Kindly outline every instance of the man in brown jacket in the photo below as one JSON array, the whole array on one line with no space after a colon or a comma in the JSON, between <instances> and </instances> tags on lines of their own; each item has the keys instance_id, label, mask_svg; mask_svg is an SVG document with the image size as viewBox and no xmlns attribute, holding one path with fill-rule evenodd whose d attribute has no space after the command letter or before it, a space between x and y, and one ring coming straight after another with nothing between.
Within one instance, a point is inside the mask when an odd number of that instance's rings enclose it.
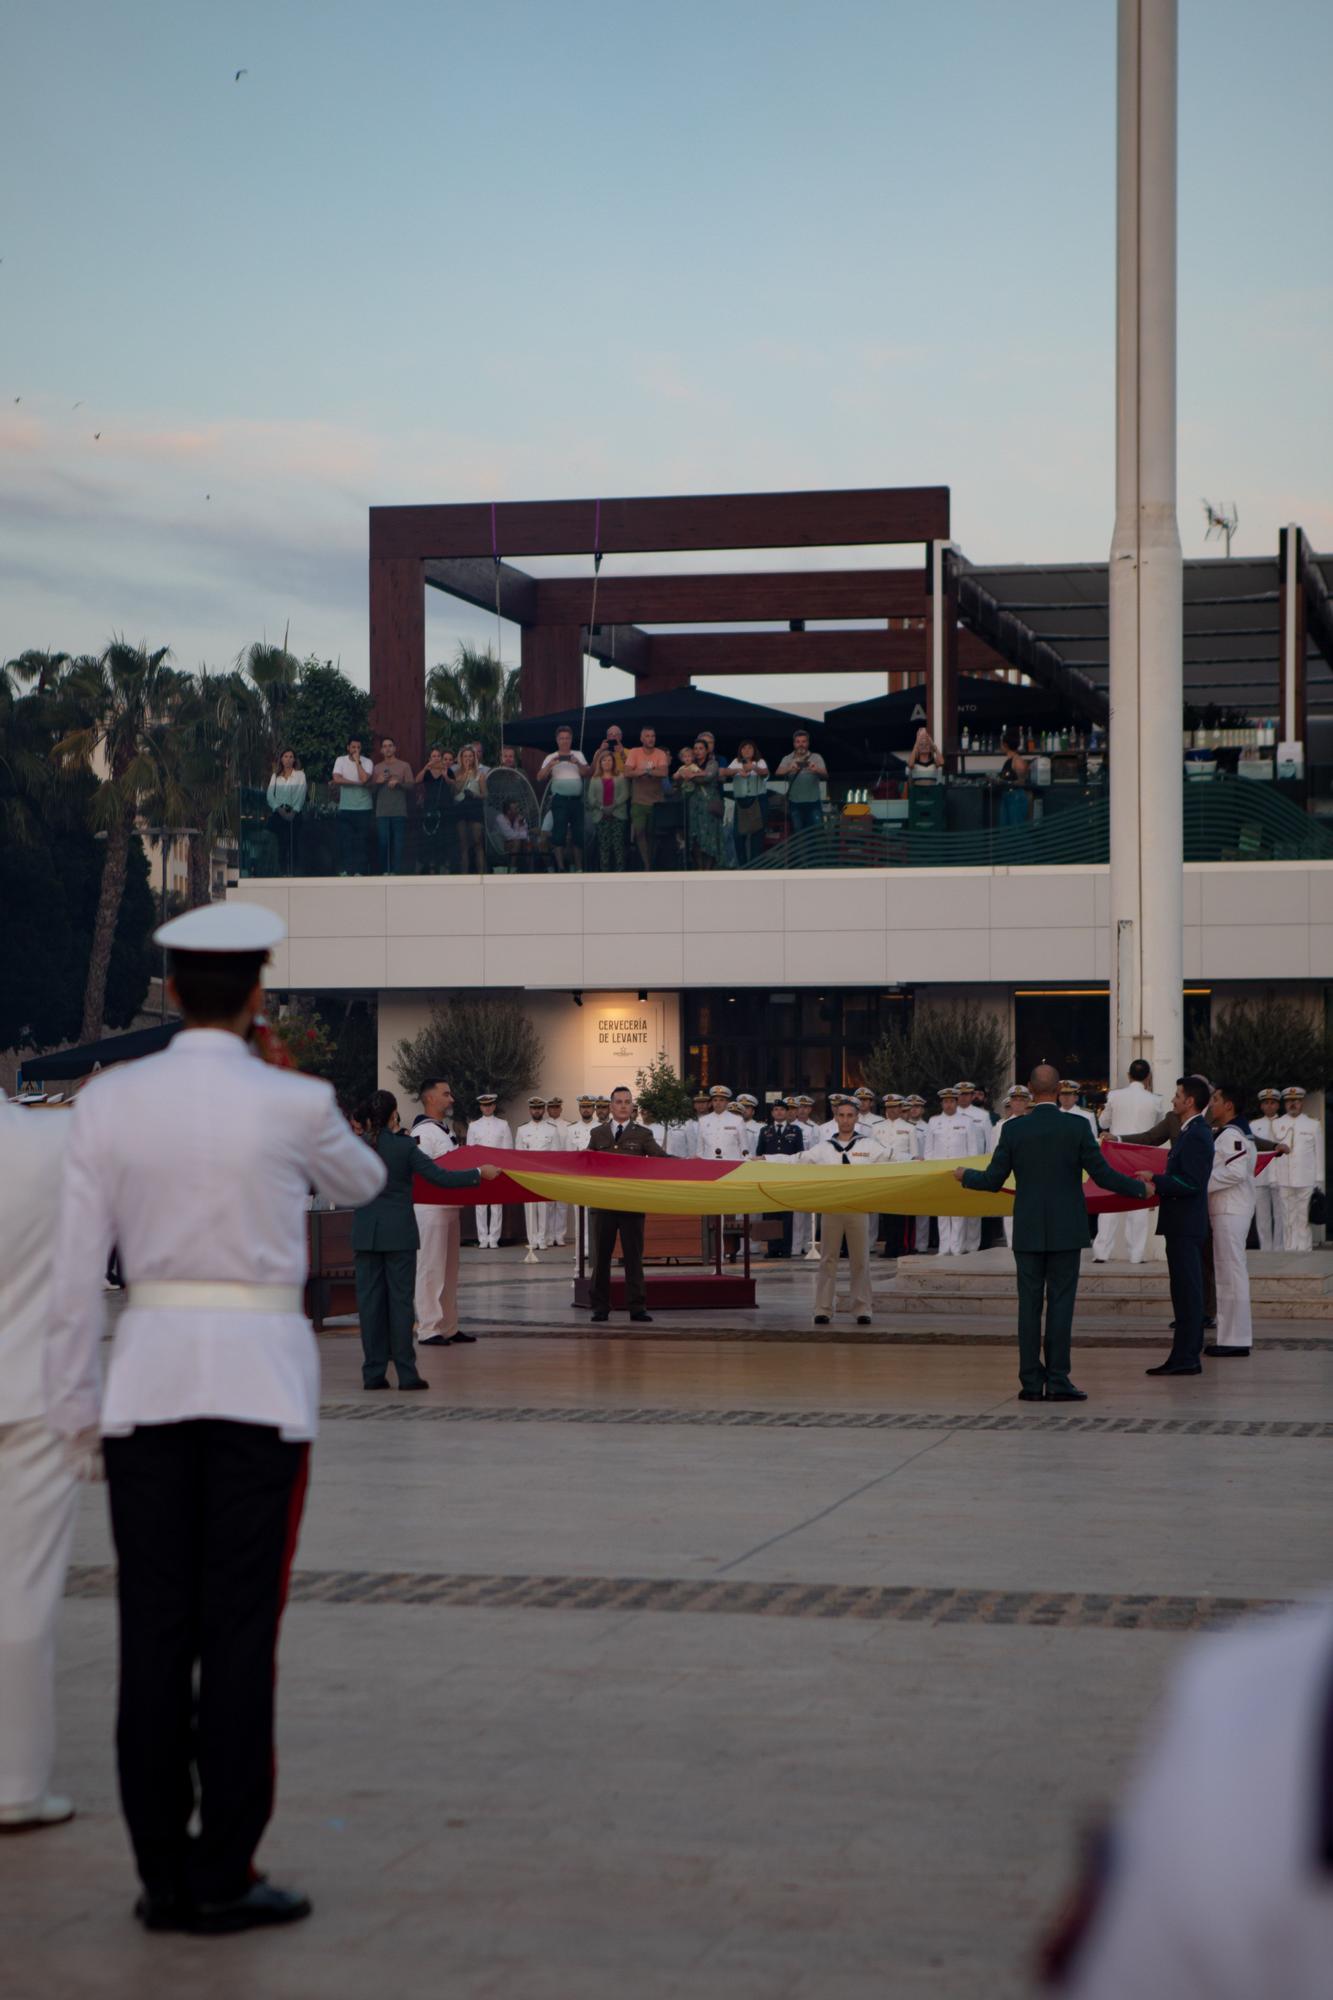
<instances>
[{"instance_id":1,"label":"man in brown jacket","mask_svg":"<svg viewBox=\"0 0 1333 2000\"><path fill-rule=\"evenodd\" d=\"M646 1293L643 1264L645 1215L611 1210L589 1210L593 1266L590 1292L592 1322L605 1322L609 1319L611 1267L617 1233L620 1239L624 1268L626 1296L631 1321L645 1323L652 1318L646 1310ZM669 1157L648 1128L634 1120L632 1092L622 1085L611 1093L610 1119L594 1128L587 1149L646 1157Z\"/></svg>"}]
</instances>

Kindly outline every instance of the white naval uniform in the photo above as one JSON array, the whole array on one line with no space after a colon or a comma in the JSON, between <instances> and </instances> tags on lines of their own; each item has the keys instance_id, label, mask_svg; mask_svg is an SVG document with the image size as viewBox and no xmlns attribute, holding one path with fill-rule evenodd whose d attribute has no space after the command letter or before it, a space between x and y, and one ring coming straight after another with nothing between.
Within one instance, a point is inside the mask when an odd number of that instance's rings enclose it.
<instances>
[{"instance_id":1,"label":"white naval uniform","mask_svg":"<svg viewBox=\"0 0 1333 2000\"><path fill-rule=\"evenodd\" d=\"M929 1250L930 1222L931 1218L927 1216L914 1217L914 1249L917 1254L925 1253ZM919 1135L917 1158L922 1159L926 1157L925 1143L926 1139L927 1122L924 1117L907 1121Z\"/></svg>"},{"instance_id":2,"label":"white naval uniform","mask_svg":"<svg viewBox=\"0 0 1333 2000\"><path fill-rule=\"evenodd\" d=\"M565 1247L568 1240L570 1217L569 1205L564 1203L552 1203L547 1205L550 1212L547 1233L548 1247ZM575 1151L573 1140L574 1125L561 1118L552 1119L548 1112L547 1122L552 1123L557 1133L557 1151Z\"/></svg>"},{"instance_id":3,"label":"white naval uniform","mask_svg":"<svg viewBox=\"0 0 1333 2000\"><path fill-rule=\"evenodd\" d=\"M416 1270L415 1311L418 1339L433 1337L451 1338L459 1331L458 1289L461 1210L454 1205L413 1203L419 1241ZM458 1142L452 1130L424 1114L414 1121L411 1133L423 1153L437 1162L456 1149Z\"/></svg>"},{"instance_id":4,"label":"white naval uniform","mask_svg":"<svg viewBox=\"0 0 1333 2000\"><path fill-rule=\"evenodd\" d=\"M318 1346L298 1299L307 1277L306 1215L310 1186L339 1205L364 1206L384 1187L385 1169L377 1154L353 1135L328 1084L261 1062L238 1036L221 1029L185 1029L161 1053L107 1071L83 1088L75 1106L64 1181L45 1380L48 1419L66 1436L98 1424L98 1355L104 1312L104 1270L114 1244L130 1291L117 1325L100 1416L102 1435L126 1436L138 1426L214 1417L277 1429L285 1441L311 1441L317 1432L319 1373ZM138 1302L135 1287L177 1283L291 1288L297 1302L258 1310L219 1298L194 1304Z\"/></svg>"},{"instance_id":5,"label":"white naval uniform","mask_svg":"<svg viewBox=\"0 0 1333 2000\"><path fill-rule=\"evenodd\" d=\"M484 1146L502 1149L513 1149L514 1141L510 1127L504 1119L492 1114L474 1119L467 1127L465 1143L469 1146ZM500 1204L476 1205L474 1212L479 1248L499 1248L505 1207Z\"/></svg>"},{"instance_id":6,"label":"white naval uniform","mask_svg":"<svg viewBox=\"0 0 1333 2000\"><path fill-rule=\"evenodd\" d=\"M1291 1150L1277 1157L1267 1171L1269 1176L1275 1176L1275 1192L1282 1226L1280 1248L1289 1252L1310 1252L1313 1245L1308 1209L1313 1188L1322 1185L1321 1132L1317 1121L1302 1112L1294 1117L1285 1113L1273 1122L1274 1137Z\"/></svg>"},{"instance_id":7,"label":"white naval uniform","mask_svg":"<svg viewBox=\"0 0 1333 2000\"><path fill-rule=\"evenodd\" d=\"M764 1127L756 1118L742 1119L741 1141L745 1159L754 1159L757 1155L759 1137Z\"/></svg>"},{"instance_id":8,"label":"white naval uniform","mask_svg":"<svg viewBox=\"0 0 1333 2000\"><path fill-rule=\"evenodd\" d=\"M1067 1115L1081 1117L1087 1122L1093 1134L1095 1141L1098 1137L1098 1125L1096 1115L1090 1110L1084 1107L1076 1105L1071 1107L1060 1107L1066 1110Z\"/></svg>"},{"instance_id":9,"label":"white naval uniform","mask_svg":"<svg viewBox=\"0 0 1333 2000\"><path fill-rule=\"evenodd\" d=\"M519 1126L515 1134L515 1149L520 1152L550 1152L560 1149L559 1131L555 1123L544 1117L541 1121L530 1120ZM540 1250L550 1247L552 1239L550 1233L552 1204L544 1202L524 1202L526 1238L530 1249Z\"/></svg>"},{"instance_id":10,"label":"white naval uniform","mask_svg":"<svg viewBox=\"0 0 1333 2000\"><path fill-rule=\"evenodd\" d=\"M1195 1644L1173 1679L1165 1709L1114 1831L1112 1873L1074 1957L1068 2000L1326 2000L1333 1963L1333 1878L1318 1848L1326 1778L1321 1767L1333 1679L1333 1609L1325 1605L1263 1620Z\"/></svg>"},{"instance_id":11,"label":"white naval uniform","mask_svg":"<svg viewBox=\"0 0 1333 2000\"><path fill-rule=\"evenodd\" d=\"M983 1151L978 1123L960 1110L952 1114L938 1113L927 1122L924 1157L928 1159L962 1159L977 1156ZM942 1215L938 1218L939 1236L939 1256L963 1254L966 1248L965 1225L967 1217Z\"/></svg>"},{"instance_id":12,"label":"white naval uniform","mask_svg":"<svg viewBox=\"0 0 1333 2000\"><path fill-rule=\"evenodd\" d=\"M697 1120L692 1119L674 1123L667 1128L665 1146L668 1157L687 1160L697 1158Z\"/></svg>"},{"instance_id":13,"label":"white naval uniform","mask_svg":"<svg viewBox=\"0 0 1333 2000\"><path fill-rule=\"evenodd\" d=\"M1150 1222L1155 1211L1146 1206L1135 1210L1103 1213L1099 1221L1094 1242L1094 1257L1096 1261L1124 1258L1135 1265L1143 1261L1148 1243ZM1132 1082L1124 1087L1110 1092L1098 1118L1100 1132L1108 1132L1116 1139L1147 1130L1156 1125L1164 1115L1162 1099L1139 1082Z\"/></svg>"},{"instance_id":14,"label":"white naval uniform","mask_svg":"<svg viewBox=\"0 0 1333 2000\"><path fill-rule=\"evenodd\" d=\"M989 1155L994 1142L995 1124L989 1112L983 1107L974 1104L967 1107L959 1107L963 1115L974 1123L979 1141L976 1150L979 1155ZM978 1251L981 1246L982 1217L963 1217L963 1249L969 1252Z\"/></svg>"},{"instance_id":15,"label":"white naval uniform","mask_svg":"<svg viewBox=\"0 0 1333 2000\"><path fill-rule=\"evenodd\" d=\"M77 1481L63 1441L46 1421L42 1383L43 1347L50 1323L50 1293L65 1149L72 1122L69 1112L23 1110L0 1100L0 1808L36 1806L48 1795L55 1747L54 1637L74 1522Z\"/></svg>"},{"instance_id":16,"label":"white naval uniform","mask_svg":"<svg viewBox=\"0 0 1333 2000\"><path fill-rule=\"evenodd\" d=\"M814 1311L820 1315L832 1315L835 1304L839 1260L844 1239L847 1247L851 1313L868 1317L872 1308L869 1256L870 1229L876 1218L862 1213L820 1212L820 1257L816 1283ZM822 1141L810 1150L804 1164L841 1168L846 1165L886 1163L890 1157L885 1147L872 1138L853 1134L848 1145L838 1140Z\"/></svg>"},{"instance_id":17,"label":"white naval uniform","mask_svg":"<svg viewBox=\"0 0 1333 2000\"><path fill-rule=\"evenodd\" d=\"M646 1130L650 1132L659 1146L665 1151L665 1144L666 1128L661 1122L646 1122L642 1120L637 1121Z\"/></svg>"},{"instance_id":18,"label":"white naval uniform","mask_svg":"<svg viewBox=\"0 0 1333 2000\"><path fill-rule=\"evenodd\" d=\"M1232 1123L1215 1135L1214 1162L1208 1185L1208 1215L1211 1229L1217 1305L1216 1345L1249 1349L1253 1343L1250 1287L1245 1245L1255 1210L1255 1142Z\"/></svg>"},{"instance_id":19,"label":"white naval uniform","mask_svg":"<svg viewBox=\"0 0 1333 2000\"><path fill-rule=\"evenodd\" d=\"M1279 1183L1273 1178L1278 1163L1275 1158L1255 1183L1256 1195L1255 1224L1258 1237L1258 1246L1261 1251L1270 1251L1280 1246L1280 1219L1277 1190ZM1261 1115L1248 1122L1259 1152L1270 1150L1275 1140L1274 1127L1276 1120Z\"/></svg>"},{"instance_id":20,"label":"white naval uniform","mask_svg":"<svg viewBox=\"0 0 1333 2000\"><path fill-rule=\"evenodd\" d=\"M591 1135L596 1128L596 1117L585 1122L582 1117L566 1126L566 1150L581 1153L588 1149ZM588 1238L586 1206L578 1206L573 1209L570 1219L572 1228L575 1265L577 1269L579 1255L580 1233L586 1246Z\"/></svg>"},{"instance_id":21,"label":"white naval uniform","mask_svg":"<svg viewBox=\"0 0 1333 2000\"><path fill-rule=\"evenodd\" d=\"M699 1121L699 1158L706 1160L740 1161L746 1158L742 1133L744 1122L739 1115L731 1112L708 1112Z\"/></svg>"},{"instance_id":22,"label":"white naval uniform","mask_svg":"<svg viewBox=\"0 0 1333 2000\"><path fill-rule=\"evenodd\" d=\"M793 1211L791 1255L793 1259L807 1255L811 1249L816 1235L816 1217L809 1211ZM812 1147L820 1143L818 1130L810 1119L793 1118L790 1122L798 1128L802 1137L803 1155L808 1155Z\"/></svg>"}]
</instances>

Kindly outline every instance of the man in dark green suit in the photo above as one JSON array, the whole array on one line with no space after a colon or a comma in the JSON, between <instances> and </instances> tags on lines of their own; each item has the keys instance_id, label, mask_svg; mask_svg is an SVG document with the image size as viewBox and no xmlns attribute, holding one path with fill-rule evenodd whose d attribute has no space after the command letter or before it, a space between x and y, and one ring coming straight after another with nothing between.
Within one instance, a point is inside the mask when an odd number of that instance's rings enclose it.
<instances>
[{"instance_id":1,"label":"man in dark green suit","mask_svg":"<svg viewBox=\"0 0 1333 2000\"><path fill-rule=\"evenodd\" d=\"M1106 1190L1135 1199L1147 1199L1153 1191L1139 1181L1117 1173L1108 1165L1085 1119L1062 1112L1058 1104L1059 1070L1043 1063L1031 1073L1032 1110L1022 1118L1006 1122L987 1168L954 1170L964 1188L998 1193L1012 1174L1014 1182L1013 1247L1017 1275L1020 1399L1028 1400L1086 1401L1070 1379L1072 1323L1082 1253L1092 1239L1083 1189L1084 1174ZM1045 1360L1042 1356L1043 1302L1045 1307Z\"/></svg>"}]
</instances>

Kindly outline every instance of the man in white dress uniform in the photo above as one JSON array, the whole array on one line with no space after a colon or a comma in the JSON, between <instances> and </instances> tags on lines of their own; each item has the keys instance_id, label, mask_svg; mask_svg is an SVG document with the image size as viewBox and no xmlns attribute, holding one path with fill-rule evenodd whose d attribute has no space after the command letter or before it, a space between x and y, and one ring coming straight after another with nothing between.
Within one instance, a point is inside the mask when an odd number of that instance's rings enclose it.
<instances>
[{"instance_id":1,"label":"man in white dress uniform","mask_svg":"<svg viewBox=\"0 0 1333 2000\"><path fill-rule=\"evenodd\" d=\"M418 1345L473 1344L476 1337L460 1332L458 1309L460 1209L452 1205L413 1203L419 1239L416 1270L415 1305ZM410 1133L427 1156L438 1161L458 1147L452 1120L454 1097L450 1084L437 1078L423 1082L420 1092L421 1113L414 1121Z\"/></svg>"},{"instance_id":2,"label":"man in white dress uniform","mask_svg":"<svg viewBox=\"0 0 1333 2000\"><path fill-rule=\"evenodd\" d=\"M871 1324L872 1298L869 1264L869 1231L874 1218L866 1213L821 1212L820 1229L820 1259L816 1283L814 1324L827 1325L834 1310L840 1253L845 1239L847 1249L851 1308L858 1325ZM890 1154L875 1138L859 1134L856 1102L850 1098L841 1099L835 1118L835 1132L832 1139L821 1141L805 1155L805 1164L832 1166L887 1163Z\"/></svg>"},{"instance_id":3,"label":"man in white dress uniform","mask_svg":"<svg viewBox=\"0 0 1333 2000\"><path fill-rule=\"evenodd\" d=\"M45 1419L41 1360L50 1325L50 1291L64 1157L72 1117L64 1110L20 1109L0 1098L0 1831L13 1832L55 1825L73 1816L71 1801L49 1791L55 1749L54 1634L73 1528L77 1482L74 1455Z\"/></svg>"},{"instance_id":4,"label":"man in white dress uniform","mask_svg":"<svg viewBox=\"0 0 1333 2000\"><path fill-rule=\"evenodd\" d=\"M1308 1253L1314 1248L1308 1207L1315 1188L1323 1186L1322 1135L1318 1123L1303 1111L1307 1092L1299 1085L1283 1088L1283 1114L1273 1126L1275 1140L1287 1150L1277 1158L1267 1172L1277 1175L1276 1190L1282 1226L1280 1246L1286 1252Z\"/></svg>"},{"instance_id":5,"label":"man in white dress uniform","mask_svg":"<svg viewBox=\"0 0 1333 2000\"><path fill-rule=\"evenodd\" d=\"M988 1109L977 1101L978 1089L974 1081L963 1079L957 1086L959 1112L971 1121L976 1131L978 1154L987 1155L993 1149L994 1122ZM982 1217L964 1217L962 1221L962 1248L969 1253L981 1248Z\"/></svg>"},{"instance_id":6,"label":"man in white dress uniform","mask_svg":"<svg viewBox=\"0 0 1333 2000\"><path fill-rule=\"evenodd\" d=\"M1147 1130L1163 1118L1163 1100L1151 1090L1152 1072L1146 1060L1137 1059L1130 1064L1125 1087L1109 1092L1098 1121L1101 1130L1120 1140ZM1100 1262L1122 1257L1135 1264L1142 1263L1147 1246L1150 1220L1155 1211L1147 1207L1101 1215L1094 1240L1094 1259Z\"/></svg>"},{"instance_id":7,"label":"man in white dress uniform","mask_svg":"<svg viewBox=\"0 0 1333 2000\"><path fill-rule=\"evenodd\" d=\"M513 1150L514 1138L508 1123L496 1115L497 1093L487 1090L478 1096L479 1116L468 1124L465 1143L469 1146L484 1146ZM499 1248L504 1212L503 1204L490 1204L475 1207L474 1214L478 1237L478 1248Z\"/></svg>"},{"instance_id":8,"label":"man in white dress uniform","mask_svg":"<svg viewBox=\"0 0 1333 2000\"><path fill-rule=\"evenodd\" d=\"M989 1143L984 1140L978 1121L965 1115L959 1108L956 1088L946 1087L940 1091L940 1112L927 1122L924 1157L928 1160L943 1159L957 1160L980 1155L989 1150ZM941 1215L938 1219L940 1256L964 1254L966 1248L966 1217Z\"/></svg>"},{"instance_id":9,"label":"man in white dress uniform","mask_svg":"<svg viewBox=\"0 0 1333 2000\"><path fill-rule=\"evenodd\" d=\"M261 968L286 928L270 910L237 902L191 910L154 934L168 952L169 989L186 1025L163 1053L113 1069L84 1087L73 1113L62 1192L44 1380L47 1421L66 1438L91 1440L99 1425L98 1363L106 1260L114 1244L128 1288L99 1410L119 1577L120 1681L117 1747L121 1801L143 1888L135 1913L146 1927L219 1934L307 1916L309 1901L254 1874L251 1862L273 1807L274 1652L318 1416L319 1352L303 1307L309 1190L342 1205L363 1206L381 1191L385 1166L350 1130L327 1083L257 1061L248 1042L262 1007Z\"/></svg>"},{"instance_id":10,"label":"man in white dress uniform","mask_svg":"<svg viewBox=\"0 0 1333 2000\"><path fill-rule=\"evenodd\" d=\"M1256 1183L1255 1223L1260 1251L1270 1251L1280 1245L1280 1221L1274 1161ZM1269 1151L1276 1144L1275 1125L1281 1111L1281 1099L1278 1090L1272 1087L1263 1087L1257 1094L1259 1115L1248 1122L1259 1151Z\"/></svg>"},{"instance_id":11,"label":"man in white dress uniform","mask_svg":"<svg viewBox=\"0 0 1333 2000\"><path fill-rule=\"evenodd\" d=\"M529 1099L529 1118L515 1132L515 1149L519 1152L548 1152L557 1150L559 1143L558 1129L546 1117L547 1101L537 1095ZM528 1246L527 1261L537 1261L536 1252L550 1247L551 1239L549 1232L553 1204L538 1201L524 1203L525 1228Z\"/></svg>"},{"instance_id":12,"label":"man in white dress uniform","mask_svg":"<svg viewBox=\"0 0 1333 2000\"><path fill-rule=\"evenodd\" d=\"M1257 1149L1252 1136L1239 1125L1235 1088L1225 1082L1215 1086L1208 1113L1215 1132L1214 1161L1208 1185L1208 1209L1217 1302L1217 1328L1214 1340L1204 1352L1215 1359L1248 1356L1253 1344L1250 1287L1245 1245L1255 1210Z\"/></svg>"},{"instance_id":13,"label":"man in white dress uniform","mask_svg":"<svg viewBox=\"0 0 1333 2000\"><path fill-rule=\"evenodd\" d=\"M572 1125L565 1121L563 1113L563 1097L556 1095L547 1098L547 1120L554 1128L557 1136L555 1150L562 1151L572 1150ZM569 1206L563 1203L552 1203L547 1205L550 1210L547 1233L548 1247L565 1247L568 1241L569 1223Z\"/></svg>"},{"instance_id":14,"label":"man in white dress uniform","mask_svg":"<svg viewBox=\"0 0 1333 2000\"><path fill-rule=\"evenodd\" d=\"M813 1146L820 1143L819 1132L813 1120L813 1099L809 1094L801 1093L792 1099L792 1122L800 1130L804 1152L808 1153ZM793 1259L811 1254L816 1230L816 1218L808 1211L793 1212L791 1255Z\"/></svg>"},{"instance_id":15,"label":"man in white dress uniform","mask_svg":"<svg viewBox=\"0 0 1333 2000\"><path fill-rule=\"evenodd\" d=\"M1080 1086L1076 1080L1065 1079L1061 1081L1058 1097L1059 1108L1066 1113L1084 1118L1089 1125L1095 1138L1098 1133L1097 1119L1094 1113L1079 1104Z\"/></svg>"}]
</instances>

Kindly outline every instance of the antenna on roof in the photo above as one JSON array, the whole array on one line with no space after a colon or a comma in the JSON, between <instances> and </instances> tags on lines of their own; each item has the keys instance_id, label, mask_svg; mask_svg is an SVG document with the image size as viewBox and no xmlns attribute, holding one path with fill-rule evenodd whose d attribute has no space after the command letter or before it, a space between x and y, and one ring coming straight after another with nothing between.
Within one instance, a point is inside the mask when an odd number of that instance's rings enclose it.
<instances>
[{"instance_id":1,"label":"antenna on roof","mask_svg":"<svg viewBox=\"0 0 1333 2000\"><path fill-rule=\"evenodd\" d=\"M1212 539L1215 535L1224 539L1226 557L1230 557L1232 539L1238 525L1238 511L1234 501L1229 505L1215 506L1205 498L1202 502L1207 523L1206 539Z\"/></svg>"}]
</instances>

